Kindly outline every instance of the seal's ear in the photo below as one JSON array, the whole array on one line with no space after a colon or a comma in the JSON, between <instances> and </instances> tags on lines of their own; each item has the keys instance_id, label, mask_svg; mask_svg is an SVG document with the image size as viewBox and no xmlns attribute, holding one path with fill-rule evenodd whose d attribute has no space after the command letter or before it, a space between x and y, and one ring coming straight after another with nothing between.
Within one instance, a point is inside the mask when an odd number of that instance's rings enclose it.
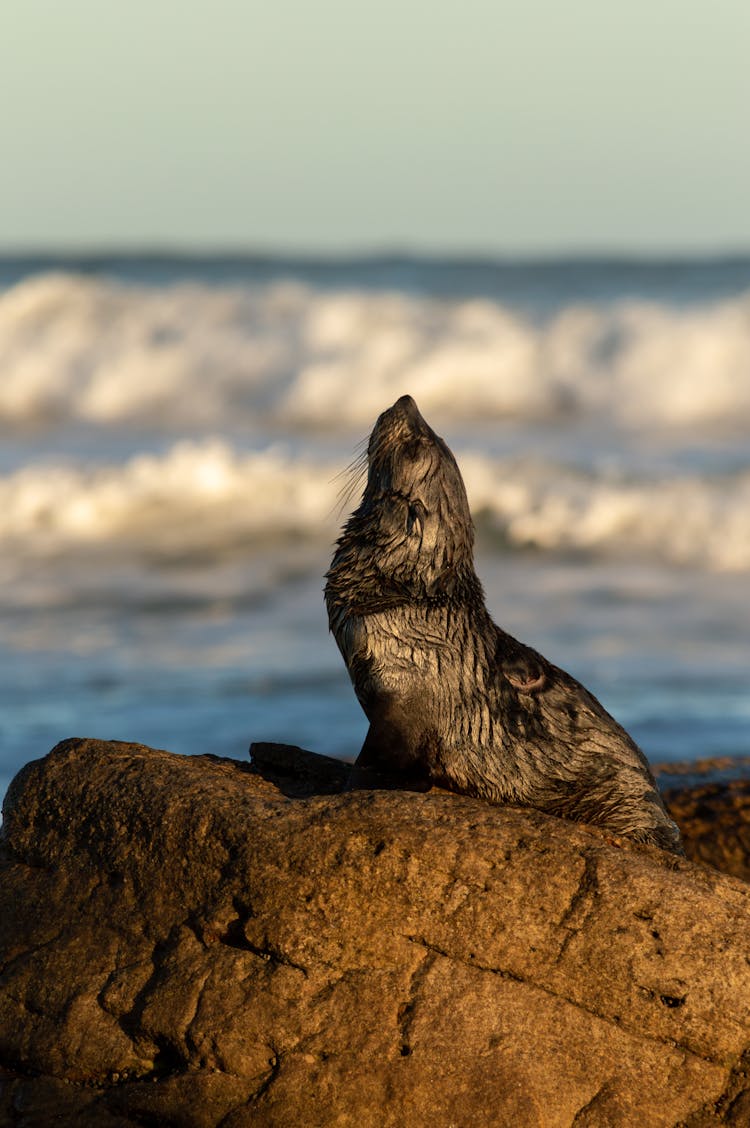
<instances>
[{"instance_id":1,"label":"seal's ear","mask_svg":"<svg viewBox=\"0 0 750 1128\"><path fill-rule=\"evenodd\" d=\"M544 688L547 682L547 675L543 664L539 656L533 650L526 649L506 658L501 664L501 673L514 688L523 693L531 694Z\"/></svg>"},{"instance_id":2,"label":"seal's ear","mask_svg":"<svg viewBox=\"0 0 750 1128\"><path fill-rule=\"evenodd\" d=\"M407 536L415 535L421 539L423 535L424 527L424 520L426 513L425 506L418 500L410 503L408 508L406 526Z\"/></svg>"}]
</instances>

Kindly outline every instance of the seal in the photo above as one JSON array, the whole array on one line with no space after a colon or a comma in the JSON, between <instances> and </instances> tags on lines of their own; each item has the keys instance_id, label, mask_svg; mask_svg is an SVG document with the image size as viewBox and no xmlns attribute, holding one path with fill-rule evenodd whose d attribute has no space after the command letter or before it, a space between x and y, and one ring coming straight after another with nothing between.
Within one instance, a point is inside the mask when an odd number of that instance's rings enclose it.
<instances>
[{"instance_id":1,"label":"seal","mask_svg":"<svg viewBox=\"0 0 750 1128\"><path fill-rule=\"evenodd\" d=\"M406 394L378 417L367 446L367 480L361 503L345 524L326 578L325 598L331 628L370 726L351 778L353 787L387 777L413 789L436 785L498 803L533 807L551 814L600 826L616 834L682 854L678 828L667 814L645 756L621 726L576 679L495 625L489 614L473 560L474 531L464 484L454 455L423 419L414 400Z\"/></svg>"}]
</instances>

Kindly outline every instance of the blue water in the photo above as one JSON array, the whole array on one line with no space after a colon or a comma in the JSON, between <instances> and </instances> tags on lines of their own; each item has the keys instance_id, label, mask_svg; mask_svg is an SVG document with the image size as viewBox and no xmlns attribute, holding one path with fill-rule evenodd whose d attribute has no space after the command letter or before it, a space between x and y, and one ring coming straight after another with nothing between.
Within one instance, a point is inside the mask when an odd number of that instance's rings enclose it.
<instances>
[{"instance_id":1,"label":"blue water","mask_svg":"<svg viewBox=\"0 0 750 1128\"><path fill-rule=\"evenodd\" d=\"M750 260L470 262L402 258L326 260L112 256L98 259L0 259L0 789L24 763L71 735L138 741L184 753L212 752L243 759L252 740L287 741L339 756L355 756L367 728L327 626L321 592L337 529L346 515L337 499L343 470L380 411L406 390L459 456L478 526L477 564L495 620L580 678L633 734L653 761L750 754L750 598Z\"/></svg>"}]
</instances>

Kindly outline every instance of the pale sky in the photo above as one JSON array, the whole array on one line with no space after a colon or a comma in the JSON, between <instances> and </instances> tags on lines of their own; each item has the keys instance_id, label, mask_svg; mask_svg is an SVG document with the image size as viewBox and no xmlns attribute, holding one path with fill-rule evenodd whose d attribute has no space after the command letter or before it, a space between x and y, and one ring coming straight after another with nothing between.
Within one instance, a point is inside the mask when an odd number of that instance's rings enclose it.
<instances>
[{"instance_id":1,"label":"pale sky","mask_svg":"<svg viewBox=\"0 0 750 1128\"><path fill-rule=\"evenodd\" d=\"M168 247L335 252L394 248L448 252L536 254L583 251L684 252L750 250L750 0L437 0L266 0L210 0L3 0L0 30L0 251L22 248Z\"/></svg>"}]
</instances>

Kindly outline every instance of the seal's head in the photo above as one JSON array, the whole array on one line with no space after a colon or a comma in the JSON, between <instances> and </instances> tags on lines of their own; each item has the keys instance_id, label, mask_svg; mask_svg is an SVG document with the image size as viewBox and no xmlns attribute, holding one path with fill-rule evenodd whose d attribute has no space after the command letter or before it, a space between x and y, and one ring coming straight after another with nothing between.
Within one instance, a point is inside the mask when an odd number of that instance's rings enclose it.
<instances>
[{"instance_id":1,"label":"seal's head","mask_svg":"<svg viewBox=\"0 0 750 1128\"><path fill-rule=\"evenodd\" d=\"M461 598L463 593L475 597L478 583L473 569L473 527L464 484L455 459L445 442L426 423L411 396L405 395L379 416L370 437L367 452L367 481L361 504L346 524L329 577L329 588L339 575L346 575L349 597L358 608L376 609L385 605L418 601L447 602ZM356 596L350 585L356 576Z\"/></svg>"}]
</instances>

